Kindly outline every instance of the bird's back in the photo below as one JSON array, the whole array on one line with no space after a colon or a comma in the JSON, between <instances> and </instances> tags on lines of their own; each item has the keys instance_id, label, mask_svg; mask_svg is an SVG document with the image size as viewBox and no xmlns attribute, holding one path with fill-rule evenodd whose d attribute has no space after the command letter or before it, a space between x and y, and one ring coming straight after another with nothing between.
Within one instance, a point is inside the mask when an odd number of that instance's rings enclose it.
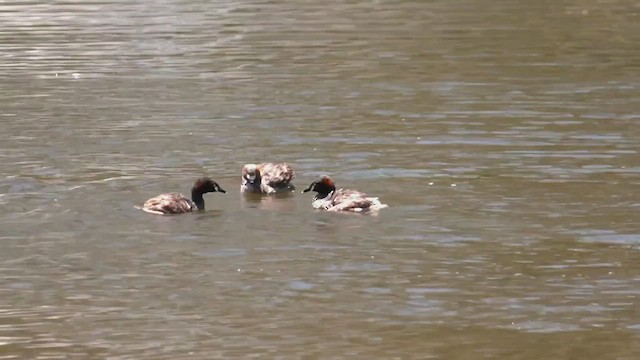
<instances>
[{"instance_id":1,"label":"bird's back","mask_svg":"<svg viewBox=\"0 0 640 360\"><path fill-rule=\"evenodd\" d=\"M268 185L276 188L287 187L295 175L294 171L289 164L285 163L261 163L258 167L263 182Z\"/></svg>"},{"instance_id":2,"label":"bird's back","mask_svg":"<svg viewBox=\"0 0 640 360\"><path fill-rule=\"evenodd\" d=\"M386 204L382 204L377 197L371 197L364 193L356 190L346 189L337 189L331 196L327 205L326 209L330 211L358 211L377 210L388 206Z\"/></svg>"},{"instance_id":3,"label":"bird's back","mask_svg":"<svg viewBox=\"0 0 640 360\"><path fill-rule=\"evenodd\" d=\"M168 193L166 194L162 194L147 200L144 204L142 209L147 212L158 214L177 214L195 211L197 207L193 201L182 194L178 193Z\"/></svg>"}]
</instances>

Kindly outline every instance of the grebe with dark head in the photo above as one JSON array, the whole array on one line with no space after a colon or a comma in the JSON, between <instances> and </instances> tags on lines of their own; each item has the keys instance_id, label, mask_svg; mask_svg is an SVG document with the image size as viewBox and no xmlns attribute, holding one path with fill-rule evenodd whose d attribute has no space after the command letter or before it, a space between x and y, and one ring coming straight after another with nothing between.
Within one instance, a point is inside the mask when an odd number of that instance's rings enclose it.
<instances>
[{"instance_id":1,"label":"grebe with dark head","mask_svg":"<svg viewBox=\"0 0 640 360\"><path fill-rule=\"evenodd\" d=\"M247 164L243 166L242 173L241 192L272 194L279 192L289 192L296 189L290 182L294 178L295 174L291 166L285 163L262 163L260 164Z\"/></svg>"},{"instance_id":2,"label":"grebe with dark head","mask_svg":"<svg viewBox=\"0 0 640 360\"><path fill-rule=\"evenodd\" d=\"M354 212L373 211L388 207L388 205L381 203L378 197L371 197L364 193L356 190L346 189L336 189L334 182L329 176L323 175L310 184L308 188L301 192L313 191L317 193L313 199L312 206L317 209L323 209L329 211L349 211Z\"/></svg>"},{"instance_id":3,"label":"grebe with dark head","mask_svg":"<svg viewBox=\"0 0 640 360\"><path fill-rule=\"evenodd\" d=\"M178 214L197 211L201 211L205 209L203 193L216 192L227 193L214 181L207 177L203 177L196 180L191 190L191 200L180 193L171 193L161 194L147 200L141 209L147 212L160 215L171 214Z\"/></svg>"}]
</instances>

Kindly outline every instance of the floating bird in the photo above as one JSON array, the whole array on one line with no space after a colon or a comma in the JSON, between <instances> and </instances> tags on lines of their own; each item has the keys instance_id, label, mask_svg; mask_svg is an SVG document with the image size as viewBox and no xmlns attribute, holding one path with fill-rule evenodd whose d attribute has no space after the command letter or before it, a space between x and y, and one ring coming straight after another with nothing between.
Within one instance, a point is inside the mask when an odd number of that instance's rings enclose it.
<instances>
[{"instance_id":1,"label":"floating bird","mask_svg":"<svg viewBox=\"0 0 640 360\"><path fill-rule=\"evenodd\" d=\"M207 177L203 177L196 180L191 190L191 200L180 193L170 193L162 194L147 200L141 209L147 212L160 215L171 214L178 214L197 211L201 211L205 209L205 205L203 197L203 193L216 192L227 193L214 181Z\"/></svg>"},{"instance_id":2,"label":"floating bird","mask_svg":"<svg viewBox=\"0 0 640 360\"><path fill-rule=\"evenodd\" d=\"M313 191L317 193L313 199L312 206L317 209L323 209L329 211L349 211L354 212L373 211L388 207L388 205L381 203L378 197L371 197L364 193L359 191L348 189L336 189L334 182L329 176L324 175L319 178L310 184L308 188L302 191L304 193L309 191Z\"/></svg>"},{"instance_id":3,"label":"floating bird","mask_svg":"<svg viewBox=\"0 0 640 360\"><path fill-rule=\"evenodd\" d=\"M241 192L269 194L273 194L279 192L292 191L296 188L290 183L295 174L292 168L287 163L262 163L260 164L247 164L243 166L242 173L242 177Z\"/></svg>"}]
</instances>

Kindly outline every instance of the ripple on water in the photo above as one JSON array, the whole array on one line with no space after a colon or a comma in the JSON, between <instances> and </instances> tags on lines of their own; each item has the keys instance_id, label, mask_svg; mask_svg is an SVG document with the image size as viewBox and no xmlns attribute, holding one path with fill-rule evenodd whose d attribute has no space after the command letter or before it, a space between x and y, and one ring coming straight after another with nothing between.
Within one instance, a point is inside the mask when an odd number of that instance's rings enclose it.
<instances>
[{"instance_id":1,"label":"ripple on water","mask_svg":"<svg viewBox=\"0 0 640 360\"><path fill-rule=\"evenodd\" d=\"M640 234L622 234L612 230L592 229L590 230L582 230L569 232L579 235L579 239L584 242L591 243L605 243L623 245L640 245Z\"/></svg>"},{"instance_id":2,"label":"ripple on water","mask_svg":"<svg viewBox=\"0 0 640 360\"><path fill-rule=\"evenodd\" d=\"M571 332L576 331L584 329L577 325L572 324L555 322L545 321L525 321L523 322L516 322L509 326L505 326L504 328L511 329L531 333L550 333L567 332Z\"/></svg>"},{"instance_id":3,"label":"ripple on water","mask_svg":"<svg viewBox=\"0 0 640 360\"><path fill-rule=\"evenodd\" d=\"M236 248L228 248L224 249L215 249L205 250L194 252L194 256L195 255L208 258L220 258L235 257L244 256L248 253L246 249Z\"/></svg>"}]
</instances>

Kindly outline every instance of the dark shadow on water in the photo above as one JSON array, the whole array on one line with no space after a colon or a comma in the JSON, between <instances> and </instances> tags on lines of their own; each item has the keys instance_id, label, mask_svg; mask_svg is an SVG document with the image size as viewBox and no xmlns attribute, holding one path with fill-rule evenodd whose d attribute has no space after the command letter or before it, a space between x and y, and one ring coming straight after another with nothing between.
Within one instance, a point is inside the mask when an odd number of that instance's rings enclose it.
<instances>
[{"instance_id":1,"label":"dark shadow on water","mask_svg":"<svg viewBox=\"0 0 640 360\"><path fill-rule=\"evenodd\" d=\"M199 221L204 220L210 220L213 218L217 218L221 217L224 213L224 210L214 209L216 210L208 210L196 212L191 215L193 215L195 220Z\"/></svg>"},{"instance_id":2,"label":"dark shadow on water","mask_svg":"<svg viewBox=\"0 0 640 360\"><path fill-rule=\"evenodd\" d=\"M266 195L250 193L243 193L241 197L241 208L245 209L250 208L256 208L264 210L287 211L296 211L296 205L294 192L284 192L271 195Z\"/></svg>"},{"instance_id":3,"label":"dark shadow on water","mask_svg":"<svg viewBox=\"0 0 640 360\"><path fill-rule=\"evenodd\" d=\"M196 220L209 219L213 217L220 217L224 212L224 210L215 209L209 210L191 212L187 213L173 214L156 214L147 212L143 210L141 206L137 205L133 205L133 210L140 214L153 218L162 219L172 219L178 217L190 216L194 216Z\"/></svg>"}]
</instances>

